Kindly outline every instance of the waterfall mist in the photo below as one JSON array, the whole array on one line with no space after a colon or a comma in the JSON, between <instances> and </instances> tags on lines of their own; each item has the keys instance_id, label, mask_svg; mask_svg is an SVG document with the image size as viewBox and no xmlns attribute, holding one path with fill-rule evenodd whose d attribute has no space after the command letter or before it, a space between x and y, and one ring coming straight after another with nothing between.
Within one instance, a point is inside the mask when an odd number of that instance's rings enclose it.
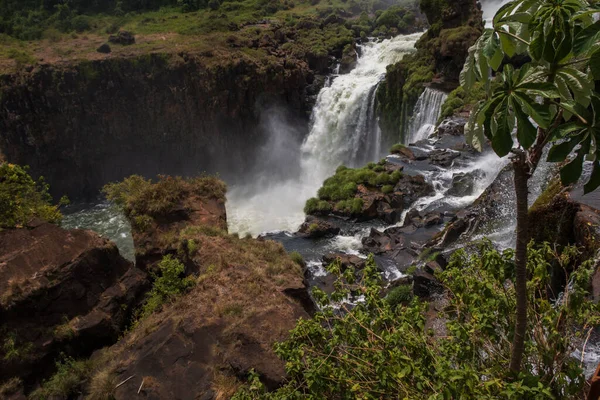
<instances>
[{"instance_id":1,"label":"waterfall mist","mask_svg":"<svg viewBox=\"0 0 600 400\"><path fill-rule=\"evenodd\" d=\"M302 143L302 132L280 109L270 108L263 111L264 128L268 138L259 152L253 172L243 178L249 183L237 184L230 188L227 205L229 232L258 235L263 232L296 230L304 219L303 207L308 198L315 196L324 179L333 174L338 165L360 166L370 161L377 161L387 149L381 149L381 136L375 112L375 96L378 84L385 75L387 65L397 62L406 54L414 51L414 45L422 33L416 33L376 42L372 41L360 45L360 56L354 69L347 74L334 76L320 92L312 112L309 132Z\"/></svg>"}]
</instances>

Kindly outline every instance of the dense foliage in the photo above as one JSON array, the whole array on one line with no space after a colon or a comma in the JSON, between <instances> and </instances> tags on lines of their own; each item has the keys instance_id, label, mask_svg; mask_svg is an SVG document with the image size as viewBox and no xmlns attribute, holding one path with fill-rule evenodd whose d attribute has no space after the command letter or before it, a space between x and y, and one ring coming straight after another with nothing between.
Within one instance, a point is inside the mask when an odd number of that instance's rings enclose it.
<instances>
[{"instance_id":1,"label":"dense foliage","mask_svg":"<svg viewBox=\"0 0 600 400\"><path fill-rule=\"evenodd\" d=\"M561 170L561 177L564 184L574 183L580 177L584 158L594 162L594 173L585 188L586 192L594 189L600 185L600 162L597 158L597 141L600 137L600 95L595 89L594 79L600 79L600 21L593 22L592 15L600 12L600 7L595 1L573 0L521 0L509 3L498 11L494 19L494 30L487 30L471 50L461 78L464 87L469 90L476 81L488 82L489 98L485 102L481 102L471 116L467 129L470 139L476 146L481 147L485 135L491 142L494 149L499 156L504 156L515 148L534 149L533 144L555 143L548 156L548 161L564 162L575 148L575 155ZM517 69L512 64L503 62L506 58L525 54L530 60ZM489 68L496 72L494 79L499 83L492 92L489 82ZM512 131L517 128L517 143L513 140ZM538 97L544 98L544 104L539 104Z\"/></svg>"},{"instance_id":2,"label":"dense foliage","mask_svg":"<svg viewBox=\"0 0 600 400\"><path fill-rule=\"evenodd\" d=\"M428 305L405 294L394 294L393 299L381 298L382 281L373 259L369 259L365 269L359 272L349 269L342 273L339 265L333 264L328 269L338 277L335 292L329 296L316 289L314 294L323 309L312 319L299 321L289 340L276 346L276 351L285 361L290 380L284 387L272 393L265 393L258 376L251 377L251 383L236 395L236 399L374 399L391 398L428 399L475 398L480 399L575 399L581 396L585 381L579 359L573 358L573 351L600 322L600 307L586 299L589 280L593 271L593 263L585 262L573 269L579 254L573 247L558 252L548 244L529 247L528 269L532 277L528 288L528 306L532 317L527 328L525 367L516 380L507 374L511 336L514 329L515 290L510 282L515 272L512 249L501 252L493 249L490 242L483 242L475 253L470 255L461 250L454 254L448 267L437 276L448 291L448 305L435 317L443 327L435 329L426 315ZM552 293L550 282L553 273L565 274L568 284L563 293ZM343 301L359 296L364 300L353 307Z\"/></svg>"},{"instance_id":3,"label":"dense foliage","mask_svg":"<svg viewBox=\"0 0 600 400\"><path fill-rule=\"evenodd\" d=\"M188 195L196 195L209 198L224 199L226 188L225 183L217 178L209 176L204 176L186 179L181 177L175 177L160 175L155 182L138 175L132 175L121 182L108 184L102 189L108 199L113 201L124 210L128 216L138 216L147 215L152 216L166 214L176 206L181 199Z\"/></svg>"},{"instance_id":4,"label":"dense foliage","mask_svg":"<svg viewBox=\"0 0 600 400\"><path fill-rule=\"evenodd\" d=\"M547 156L549 162L563 162L560 175L563 185L576 183L582 174L584 161L593 162L592 172L584 188L585 194L600 186L600 163L597 142L600 137L600 95L595 89L594 79L600 79L600 21L594 22L593 15L600 13L597 0L515 0L501 7L493 19L493 29L486 30L469 52L460 81L467 91L478 81L484 83L489 98L480 102L472 112L465 129L468 142L481 151L486 137L498 156L503 157L510 153L514 173L517 219L515 258L516 262L517 316L510 367L514 373L520 370L524 351L527 319L526 288L528 277L526 269L529 234L528 201L528 182L535 171L548 143L554 143ZM494 73L494 84L490 84L490 70Z\"/></svg>"},{"instance_id":5,"label":"dense foliage","mask_svg":"<svg viewBox=\"0 0 600 400\"><path fill-rule=\"evenodd\" d=\"M307 201L304 211L308 214L313 214L316 212L328 212L333 210L350 213L358 213L362 210L363 203L360 198L354 198L358 190L358 185L364 185L369 188L386 192L393 190L393 186L401 179L402 175L401 171L392 171L385 168L385 159L378 163L369 163L366 167L354 169L343 166L338 167L335 174L324 181L323 185L318 191L317 198L312 198Z\"/></svg>"},{"instance_id":6,"label":"dense foliage","mask_svg":"<svg viewBox=\"0 0 600 400\"><path fill-rule=\"evenodd\" d=\"M0 32L24 40L31 40L54 36L54 31L79 33L94 29L98 22L108 15L114 23L106 27L106 33L114 33L123 22L137 13L147 13L159 9L176 11L186 13L206 10L208 12L217 10L223 14L233 10L233 14L245 15L247 20L257 20L275 14L279 11L291 9L299 3L292 0L245 0L239 1L217 0L110 0L106 1L90 0L52 0L36 1L0 0ZM344 10L345 15L349 11L354 14L365 12L373 14L373 18L367 16L367 20L348 22L347 28L351 29L357 23L356 36L363 30L370 33L376 27L380 33L392 28L403 30L409 28L415 21L415 13L418 9L416 0L345 0L337 7ZM304 0L312 6L320 2ZM205 31L200 27L196 27L194 32ZM229 30L226 22L223 30ZM335 8L328 12L335 14ZM218 17L211 20L220 20L222 16ZM388 11L382 11L392 6ZM148 22L153 18L147 18Z\"/></svg>"},{"instance_id":7,"label":"dense foliage","mask_svg":"<svg viewBox=\"0 0 600 400\"><path fill-rule=\"evenodd\" d=\"M48 191L48 186L41 177L37 182L28 174L27 169L13 164L3 163L0 166L0 229L18 227L24 225L36 217L52 223L59 223L62 219L62 215L59 210L57 205L52 205L52 199ZM67 202L64 198L61 203Z\"/></svg>"}]
</instances>

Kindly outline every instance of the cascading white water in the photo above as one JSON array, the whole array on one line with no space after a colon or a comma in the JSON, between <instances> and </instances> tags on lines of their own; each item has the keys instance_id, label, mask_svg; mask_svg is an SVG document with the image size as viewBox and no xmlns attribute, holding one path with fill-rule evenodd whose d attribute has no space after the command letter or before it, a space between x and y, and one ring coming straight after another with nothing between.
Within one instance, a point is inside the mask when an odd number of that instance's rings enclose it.
<instances>
[{"instance_id":1,"label":"cascading white water","mask_svg":"<svg viewBox=\"0 0 600 400\"><path fill-rule=\"evenodd\" d=\"M438 90L426 88L419 98L415 106L409 130L408 135L405 141L406 144L414 143L427 138L432 134L435 129L437 121L440 115L441 108L447 97L447 94Z\"/></svg>"},{"instance_id":2,"label":"cascading white water","mask_svg":"<svg viewBox=\"0 0 600 400\"><path fill-rule=\"evenodd\" d=\"M422 34L416 34L400 36L379 42L368 42L360 46L360 55L356 67L350 73L337 77L330 86L322 89L313 110L311 130L302 148L311 164L320 164L328 173L341 164L352 166L358 166L381 157L381 136L375 116L375 97L377 86L385 74L387 66L398 61L406 54L414 51L414 44Z\"/></svg>"},{"instance_id":3,"label":"cascading white water","mask_svg":"<svg viewBox=\"0 0 600 400\"><path fill-rule=\"evenodd\" d=\"M336 76L319 94L311 115L311 130L301 147L302 158L297 178L283 181L274 181L268 178L273 174L268 170L246 187L233 187L228 194L227 208L229 231L243 234L250 233L254 235L270 231L295 231L304 219L303 207L307 199L315 195L323 180L332 174L339 165L360 166L368 162L377 160L382 156L381 137L375 111L377 86L385 74L387 66L399 61L404 55L414 51L414 45L422 33L417 33L379 41L370 41L361 45L356 67L347 74ZM270 134L275 137L285 134L285 129L278 127Z\"/></svg>"}]
</instances>

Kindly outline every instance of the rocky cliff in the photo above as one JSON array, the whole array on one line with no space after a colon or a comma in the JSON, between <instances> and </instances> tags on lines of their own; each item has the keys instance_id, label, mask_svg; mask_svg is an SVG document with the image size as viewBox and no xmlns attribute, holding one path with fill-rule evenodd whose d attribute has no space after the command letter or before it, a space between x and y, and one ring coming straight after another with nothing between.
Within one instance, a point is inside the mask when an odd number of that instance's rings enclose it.
<instances>
[{"instance_id":1,"label":"rocky cliff","mask_svg":"<svg viewBox=\"0 0 600 400\"><path fill-rule=\"evenodd\" d=\"M226 234L225 189L223 183L211 177L184 179L164 177L153 183L132 177L106 191L120 204L132 222L138 265L154 271L154 261L162 254L172 254L185 264L185 273L194 278L194 286L187 294L137 322L135 328L115 345L105 350L103 356L111 361L97 368L91 380L111 389L105 395L120 399L127 399L140 393L150 398L229 398L251 370L258 372L265 383L272 389L281 385L285 377L284 363L274 354L273 345L285 339L300 317L307 318L312 306L304 280L302 268L290 258L281 244L272 241L238 237ZM93 384L87 389L93 398L97 398L98 385ZM117 388L116 383L128 380Z\"/></svg>"},{"instance_id":2,"label":"rocky cliff","mask_svg":"<svg viewBox=\"0 0 600 400\"><path fill-rule=\"evenodd\" d=\"M385 79L379 87L377 100L380 117L380 126L389 144L403 141L413 109L425 85L432 85L445 90L452 90L458 86L458 79L467 55L468 49L477 39L483 31L482 11L479 2L475 0L448 1L444 0L421 0L421 8L431 26L416 44L417 52L406 57L400 62L388 67Z\"/></svg>"},{"instance_id":3,"label":"rocky cliff","mask_svg":"<svg viewBox=\"0 0 600 400\"><path fill-rule=\"evenodd\" d=\"M27 385L37 382L53 369L55 360L61 352L71 357L88 356L92 351L116 341L129 319L133 307L137 306L148 282L146 274L121 257L115 245L90 231L76 230L67 231L55 225L39 221L26 228L4 230L0 232L0 319L2 323L0 331L0 383L17 376Z\"/></svg>"},{"instance_id":4,"label":"rocky cliff","mask_svg":"<svg viewBox=\"0 0 600 400\"><path fill-rule=\"evenodd\" d=\"M52 187L53 194L77 197L94 195L103 184L137 172L151 177L159 173L191 175L204 171L217 171L225 176L249 169L254 160L253 152L267 138L260 126L261 113L272 104L284 105L293 119L307 119L306 89L313 76L306 63L300 60L288 61L284 58L265 57L258 60L247 57L220 57L217 61L206 54L167 53L87 61L66 66L39 66L29 71L0 77L0 152L7 161L30 166L33 175L43 175Z\"/></svg>"}]
</instances>

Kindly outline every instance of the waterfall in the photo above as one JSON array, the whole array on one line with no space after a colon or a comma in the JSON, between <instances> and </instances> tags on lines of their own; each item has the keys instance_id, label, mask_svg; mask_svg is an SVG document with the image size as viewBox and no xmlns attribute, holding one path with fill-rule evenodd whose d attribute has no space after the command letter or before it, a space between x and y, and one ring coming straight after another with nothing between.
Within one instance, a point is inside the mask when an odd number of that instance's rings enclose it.
<instances>
[{"instance_id":1,"label":"waterfall","mask_svg":"<svg viewBox=\"0 0 600 400\"><path fill-rule=\"evenodd\" d=\"M447 97L446 93L436 90L430 88L426 88L419 98L415 106L409 130L408 135L405 141L406 144L414 143L427 138L432 134L435 129L441 110L441 108Z\"/></svg>"},{"instance_id":2,"label":"waterfall","mask_svg":"<svg viewBox=\"0 0 600 400\"><path fill-rule=\"evenodd\" d=\"M355 68L347 74L338 75L337 71L329 78L328 83L320 92L312 112L310 131L303 143L297 147L285 135L286 130L277 124L271 124L275 129L269 135L275 137L285 136L280 141L287 144L288 149L303 154L296 179L274 180L274 170L262 171L258 177L251 178L248 185L232 187L228 194L227 211L230 232L258 234L267 231L295 231L304 219L303 207L307 199L315 195L325 179L334 173L336 168L342 164L355 167L380 159L383 155L381 141L382 135L378 125L376 110L376 97L377 87L385 75L387 66L397 62L405 55L414 51L414 45L422 33L416 33L379 41L370 41L360 45L359 57ZM283 169L290 168L284 157L280 157Z\"/></svg>"},{"instance_id":3,"label":"waterfall","mask_svg":"<svg viewBox=\"0 0 600 400\"><path fill-rule=\"evenodd\" d=\"M387 66L400 60L404 55L414 51L414 45L422 33L399 36L379 42L368 42L360 46L359 57L355 68L347 74L336 77L330 86L323 88L318 96L311 120L311 130L302 147L303 151L313 165L318 164L326 171L332 172L338 165L359 166L369 161L375 161L381 157L381 135L376 118L375 101L377 86L385 75Z\"/></svg>"}]
</instances>

